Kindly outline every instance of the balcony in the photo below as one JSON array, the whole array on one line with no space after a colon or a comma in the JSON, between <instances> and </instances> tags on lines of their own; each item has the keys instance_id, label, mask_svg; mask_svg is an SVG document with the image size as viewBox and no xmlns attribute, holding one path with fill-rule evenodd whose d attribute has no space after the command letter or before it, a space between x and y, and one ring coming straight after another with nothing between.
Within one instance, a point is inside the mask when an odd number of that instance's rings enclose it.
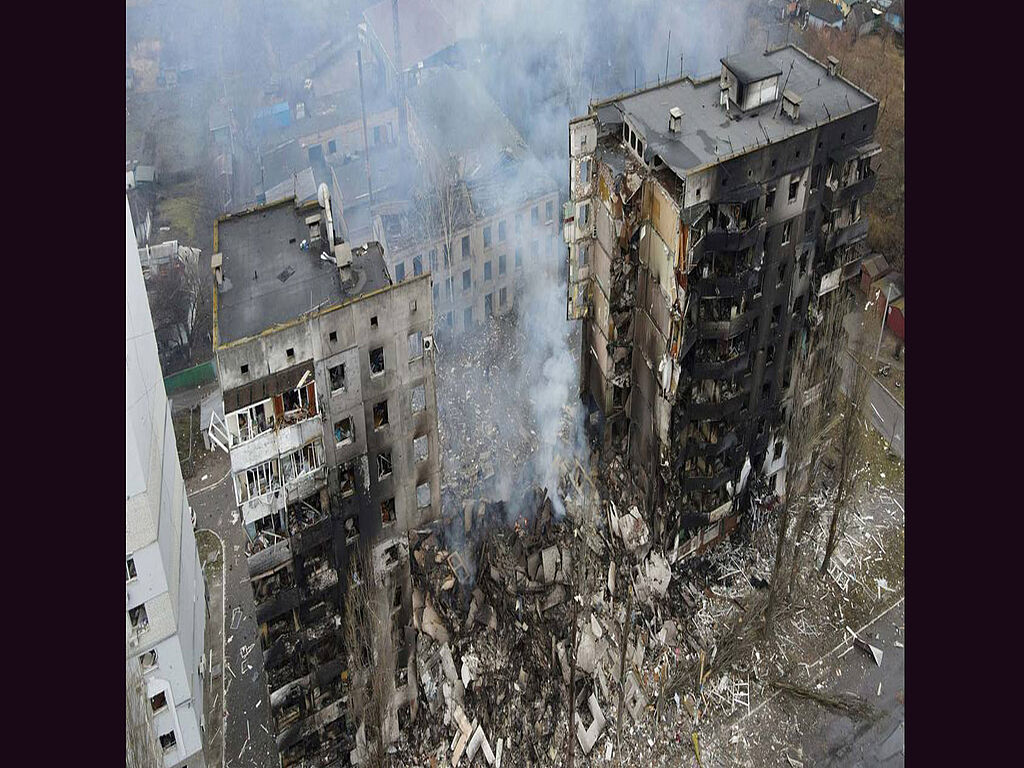
<instances>
[{"instance_id":1,"label":"balcony","mask_svg":"<svg viewBox=\"0 0 1024 768\"><path fill-rule=\"evenodd\" d=\"M715 401L691 402L686 411L688 419L694 421L718 420L732 415L740 410L746 400L747 392L738 387L735 391L723 395Z\"/></svg>"},{"instance_id":2,"label":"balcony","mask_svg":"<svg viewBox=\"0 0 1024 768\"><path fill-rule=\"evenodd\" d=\"M869 170L867 174L860 179L855 179L845 186L840 186L837 181L834 189L828 184L823 185L822 205L829 210L833 210L849 204L853 198L862 198L873 190L877 181L877 175L873 170Z\"/></svg>"},{"instance_id":3,"label":"balcony","mask_svg":"<svg viewBox=\"0 0 1024 768\"><path fill-rule=\"evenodd\" d=\"M751 247L757 243L765 227L765 222L762 216L757 216L749 222L740 222L733 228L723 228L717 227L710 229L704 239L703 247L707 251L734 251L741 250Z\"/></svg>"},{"instance_id":4,"label":"balcony","mask_svg":"<svg viewBox=\"0 0 1024 768\"><path fill-rule=\"evenodd\" d=\"M746 370L748 366L748 356L745 345L736 351L717 357L707 358L701 355L699 350L693 365L693 374L696 379L729 379Z\"/></svg>"},{"instance_id":5,"label":"balcony","mask_svg":"<svg viewBox=\"0 0 1024 768\"><path fill-rule=\"evenodd\" d=\"M256 614L257 624L261 625L298 607L300 603L300 597L298 588L293 586L276 593L256 605Z\"/></svg>"},{"instance_id":6,"label":"balcony","mask_svg":"<svg viewBox=\"0 0 1024 768\"><path fill-rule=\"evenodd\" d=\"M726 320L706 320L698 322L698 329L701 339L708 339L723 340L733 338L749 328L753 319L754 313L750 308L733 318Z\"/></svg>"},{"instance_id":7,"label":"balcony","mask_svg":"<svg viewBox=\"0 0 1024 768\"><path fill-rule=\"evenodd\" d=\"M708 475L685 474L682 483L683 490L687 492L694 491L716 491L725 485L732 477L733 469L727 466L713 473Z\"/></svg>"},{"instance_id":8,"label":"balcony","mask_svg":"<svg viewBox=\"0 0 1024 768\"><path fill-rule=\"evenodd\" d=\"M856 221L845 224L827 224L822 227L821 237L825 251L855 243L866 238L868 230L868 219L863 216Z\"/></svg>"},{"instance_id":9,"label":"balcony","mask_svg":"<svg viewBox=\"0 0 1024 768\"><path fill-rule=\"evenodd\" d=\"M751 265L739 270L739 274L719 277L708 277L697 282L694 289L699 297L735 297L757 288L760 280L761 272Z\"/></svg>"}]
</instances>

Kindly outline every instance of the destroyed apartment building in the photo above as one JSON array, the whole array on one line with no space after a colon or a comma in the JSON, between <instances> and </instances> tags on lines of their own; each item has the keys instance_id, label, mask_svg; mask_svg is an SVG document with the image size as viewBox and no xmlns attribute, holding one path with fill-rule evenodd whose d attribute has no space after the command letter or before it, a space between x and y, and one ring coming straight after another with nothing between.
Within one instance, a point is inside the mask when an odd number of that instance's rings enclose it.
<instances>
[{"instance_id":1,"label":"destroyed apartment building","mask_svg":"<svg viewBox=\"0 0 1024 768\"><path fill-rule=\"evenodd\" d=\"M374 237L382 243L396 281L432 272L435 319L438 330L462 332L486 320L512 311L527 274L557 261L561 245L557 223L558 189L520 135L477 78L462 69L440 68L423 73L416 84L408 86L409 144L419 166L418 179L406 175L407 196L395 195L397 167L379 174L372 166L372 197L380 186L389 189L388 199L376 201L372 209Z\"/></svg>"},{"instance_id":2,"label":"destroyed apartment building","mask_svg":"<svg viewBox=\"0 0 1024 768\"><path fill-rule=\"evenodd\" d=\"M409 623L412 605L407 532L440 516L440 470L432 341L432 307L429 276L395 283L388 273L379 243L353 249L337 236L327 187L322 185L316 200L304 204L290 198L221 217L214 228L214 347L225 415L210 426L210 437L229 453L240 522L247 532L248 573L254 597L276 738L283 766L347 763L358 725L349 721L346 700L347 662L342 624L348 564L356 549L372 550L374 569L388 591L399 668L409 660L402 630ZM391 687L389 694L400 704L405 692Z\"/></svg>"},{"instance_id":3,"label":"destroyed apartment building","mask_svg":"<svg viewBox=\"0 0 1024 768\"><path fill-rule=\"evenodd\" d=\"M591 104L588 114L570 121L570 202L564 206L564 235L569 247L567 316L584 319L580 389L607 453L627 461L645 498L654 535L679 558L734 529L748 477L773 480L777 491L784 494L785 416L797 350L814 340L821 298L857 275L867 233L863 201L875 184L871 158L880 151L873 139L879 103L840 75L835 58L823 64L791 45L764 52L738 54L722 60L720 76L700 80L684 77Z\"/></svg>"}]
</instances>

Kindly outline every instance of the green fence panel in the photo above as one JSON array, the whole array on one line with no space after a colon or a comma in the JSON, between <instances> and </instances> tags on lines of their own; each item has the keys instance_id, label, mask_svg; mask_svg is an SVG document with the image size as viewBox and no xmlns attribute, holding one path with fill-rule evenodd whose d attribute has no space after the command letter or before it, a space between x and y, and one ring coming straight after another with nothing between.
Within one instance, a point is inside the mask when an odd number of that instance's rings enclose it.
<instances>
[{"instance_id":1,"label":"green fence panel","mask_svg":"<svg viewBox=\"0 0 1024 768\"><path fill-rule=\"evenodd\" d=\"M178 372L164 378L165 389L168 395L181 390L192 388L214 381L217 375L215 363L213 359L204 363Z\"/></svg>"}]
</instances>

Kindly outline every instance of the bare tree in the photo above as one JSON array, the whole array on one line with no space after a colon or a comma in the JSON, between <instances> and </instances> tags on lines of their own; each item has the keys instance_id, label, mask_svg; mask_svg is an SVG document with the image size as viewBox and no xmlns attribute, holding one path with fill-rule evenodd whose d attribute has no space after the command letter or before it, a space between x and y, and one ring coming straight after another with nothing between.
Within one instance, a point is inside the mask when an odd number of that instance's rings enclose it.
<instances>
[{"instance_id":1,"label":"bare tree","mask_svg":"<svg viewBox=\"0 0 1024 768\"><path fill-rule=\"evenodd\" d=\"M807 396L808 367L805 354L798 354L794 363L795 372L785 433L786 445L785 495L778 509L777 539L772 576L766 612L765 637L770 639L773 634L778 603L782 595L782 575L792 513L797 504L800 491L800 482L811 443L816 420L813 410L813 404Z\"/></svg>"},{"instance_id":2,"label":"bare tree","mask_svg":"<svg viewBox=\"0 0 1024 768\"><path fill-rule=\"evenodd\" d=\"M869 390L869 373L862 362L867 335L862 327L855 342L855 353L850 362L850 383L842 405L841 418L835 443L838 454L837 487L821 571L822 575L827 574L832 556L836 547L839 532L844 523L850 499L855 494L857 478L856 469L863 452L862 414Z\"/></svg>"},{"instance_id":3,"label":"bare tree","mask_svg":"<svg viewBox=\"0 0 1024 768\"><path fill-rule=\"evenodd\" d=\"M149 702L146 696L146 686L137 656L129 645L126 666L126 768L162 768L164 762L161 750L157 742Z\"/></svg>"},{"instance_id":4,"label":"bare tree","mask_svg":"<svg viewBox=\"0 0 1024 768\"><path fill-rule=\"evenodd\" d=\"M798 574L803 566L802 546L809 531L817 524L818 508L806 497L818 475L819 462L824 446L825 435L831 428L830 420L836 391L841 377L843 359L846 351L846 336L842 325L847 304L845 293L837 290L828 294L820 300L816 323L810 328L809 359L806 395L809 401L808 425L811 431L809 449L810 459L799 493L794 490L796 503L800 510L796 525L787 595L792 597Z\"/></svg>"},{"instance_id":5,"label":"bare tree","mask_svg":"<svg viewBox=\"0 0 1024 768\"><path fill-rule=\"evenodd\" d=\"M422 229L427 236L441 242L445 265L450 270L456 233L467 225L472 215L472 208L462 175L461 163L457 157L451 155L443 159L428 157L424 160L421 170L421 181L415 196Z\"/></svg>"},{"instance_id":6,"label":"bare tree","mask_svg":"<svg viewBox=\"0 0 1024 768\"><path fill-rule=\"evenodd\" d=\"M391 698L391 688L394 676L396 656L391 634L391 623L388 600L382 577L374 566L371 547L360 546L349 560L346 586L344 635L348 659L351 689L349 703L353 723L362 724L366 745L366 753L363 765L378 768L386 764Z\"/></svg>"}]
</instances>

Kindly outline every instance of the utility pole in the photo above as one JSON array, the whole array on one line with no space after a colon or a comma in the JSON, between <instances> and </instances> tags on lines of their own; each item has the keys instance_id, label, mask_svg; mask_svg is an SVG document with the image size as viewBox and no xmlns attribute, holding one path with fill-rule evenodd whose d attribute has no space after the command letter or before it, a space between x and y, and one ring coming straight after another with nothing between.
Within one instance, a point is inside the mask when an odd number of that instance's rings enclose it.
<instances>
[{"instance_id":1,"label":"utility pole","mask_svg":"<svg viewBox=\"0 0 1024 768\"><path fill-rule=\"evenodd\" d=\"M889 283L886 289L886 300L885 309L882 316L881 327L874 357L877 362L880 349L880 346L883 336L889 308L892 283Z\"/></svg>"},{"instance_id":2,"label":"utility pole","mask_svg":"<svg viewBox=\"0 0 1024 768\"><path fill-rule=\"evenodd\" d=\"M367 179L369 200L371 207L373 204L373 191L369 149L368 146L368 137L363 80L363 71L361 59L361 51L357 46L357 59L359 82L363 136L364 144L364 153Z\"/></svg>"}]
</instances>

